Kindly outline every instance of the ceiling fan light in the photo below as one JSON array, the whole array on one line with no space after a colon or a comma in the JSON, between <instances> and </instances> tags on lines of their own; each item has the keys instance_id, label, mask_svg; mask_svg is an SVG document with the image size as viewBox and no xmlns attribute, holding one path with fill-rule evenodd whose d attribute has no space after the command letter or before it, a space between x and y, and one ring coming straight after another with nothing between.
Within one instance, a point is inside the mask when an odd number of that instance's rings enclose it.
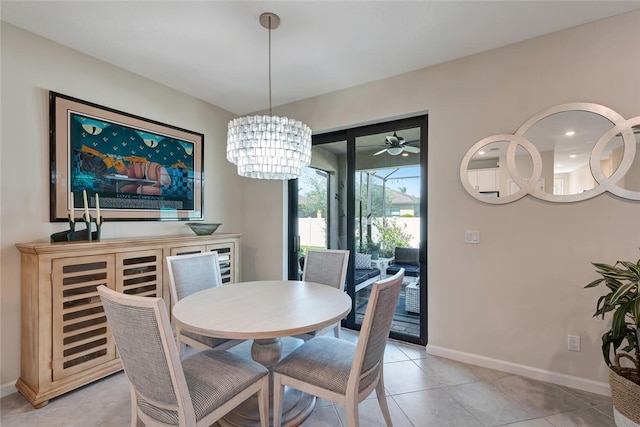
<instances>
[{"instance_id":1,"label":"ceiling fan light","mask_svg":"<svg viewBox=\"0 0 640 427\"><path fill-rule=\"evenodd\" d=\"M404 151L404 147L398 146L400 147L391 147L387 149L387 152L391 155L395 156L400 154Z\"/></svg>"}]
</instances>

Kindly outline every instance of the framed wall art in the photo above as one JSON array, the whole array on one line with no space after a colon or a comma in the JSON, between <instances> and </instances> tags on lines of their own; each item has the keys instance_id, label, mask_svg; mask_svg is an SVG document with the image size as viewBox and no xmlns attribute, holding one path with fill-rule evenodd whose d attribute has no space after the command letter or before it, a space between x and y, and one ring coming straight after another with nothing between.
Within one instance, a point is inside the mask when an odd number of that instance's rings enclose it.
<instances>
[{"instance_id":1,"label":"framed wall art","mask_svg":"<svg viewBox=\"0 0 640 427\"><path fill-rule=\"evenodd\" d=\"M204 135L84 101L54 92L50 92L50 165L51 169L50 218L52 222L67 221L70 214L79 219L86 210L82 192L86 192L87 209L95 209L98 198L100 215L107 221L148 220L203 220L203 151Z\"/></svg>"}]
</instances>

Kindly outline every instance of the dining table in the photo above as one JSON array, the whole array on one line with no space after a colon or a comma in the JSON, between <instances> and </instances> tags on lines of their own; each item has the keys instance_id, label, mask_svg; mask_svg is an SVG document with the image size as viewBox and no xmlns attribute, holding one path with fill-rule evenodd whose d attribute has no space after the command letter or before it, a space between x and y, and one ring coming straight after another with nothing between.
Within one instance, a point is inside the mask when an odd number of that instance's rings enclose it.
<instances>
[{"instance_id":1,"label":"dining table","mask_svg":"<svg viewBox=\"0 0 640 427\"><path fill-rule=\"evenodd\" d=\"M172 318L181 328L204 335L221 338L252 340L251 358L270 369L270 396L273 389L273 369L282 357L282 347L281 338L307 333L337 323L352 310L352 300L344 291L318 283L289 280L262 280L228 284L197 292L176 302L172 310ZM283 402L283 427L298 426L311 414L315 405L316 397L286 387ZM217 422L222 426L251 427L260 425L257 399L254 395Z\"/></svg>"}]
</instances>

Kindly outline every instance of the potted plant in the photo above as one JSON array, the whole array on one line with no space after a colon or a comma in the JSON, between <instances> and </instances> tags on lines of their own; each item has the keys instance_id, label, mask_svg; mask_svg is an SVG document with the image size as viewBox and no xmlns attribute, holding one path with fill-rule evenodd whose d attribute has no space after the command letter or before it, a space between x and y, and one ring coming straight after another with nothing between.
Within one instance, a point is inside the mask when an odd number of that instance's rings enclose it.
<instances>
[{"instance_id":1,"label":"potted plant","mask_svg":"<svg viewBox=\"0 0 640 427\"><path fill-rule=\"evenodd\" d=\"M372 240L368 240L366 249L367 253L371 254L371 258L372 260L376 260L379 258L380 244L375 242Z\"/></svg>"},{"instance_id":2,"label":"potted plant","mask_svg":"<svg viewBox=\"0 0 640 427\"><path fill-rule=\"evenodd\" d=\"M625 261L618 261L613 265L598 263L593 263L597 273L601 276L584 287L591 288L603 284L607 287L607 293L599 297L594 316L604 318L607 313L612 312L611 328L602 335L602 351L604 359L609 367L609 380L612 394L616 424L627 426L640 426L640 294L639 290L640 278L640 258L637 262ZM620 363L623 358L630 361L630 367L623 367Z\"/></svg>"}]
</instances>

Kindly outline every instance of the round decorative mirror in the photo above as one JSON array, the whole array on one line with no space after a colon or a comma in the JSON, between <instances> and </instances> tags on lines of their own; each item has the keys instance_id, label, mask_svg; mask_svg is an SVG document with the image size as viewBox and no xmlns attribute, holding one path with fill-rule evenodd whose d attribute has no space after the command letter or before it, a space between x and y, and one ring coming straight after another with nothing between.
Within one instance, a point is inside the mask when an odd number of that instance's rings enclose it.
<instances>
[{"instance_id":1,"label":"round decorative mirror","mask_svg":"<svg viewBox=\"0 0 640 427\"><path fill-rule=\"evenodd\" d=\"M512 135L494 135L477 142L464 156L460 170L460 179L465 188L473 197L486 203L501 204L514 201L528 194L540 199L555 202L567 202L585 200L607 191L627 199L640 200L640 160L636 154L637 139L635 135L640 133L640 116L627 120L611 109L597 104L585 103L573 103L556 106L537 114L527 121Z\"/></svg>"}]
</instances>

